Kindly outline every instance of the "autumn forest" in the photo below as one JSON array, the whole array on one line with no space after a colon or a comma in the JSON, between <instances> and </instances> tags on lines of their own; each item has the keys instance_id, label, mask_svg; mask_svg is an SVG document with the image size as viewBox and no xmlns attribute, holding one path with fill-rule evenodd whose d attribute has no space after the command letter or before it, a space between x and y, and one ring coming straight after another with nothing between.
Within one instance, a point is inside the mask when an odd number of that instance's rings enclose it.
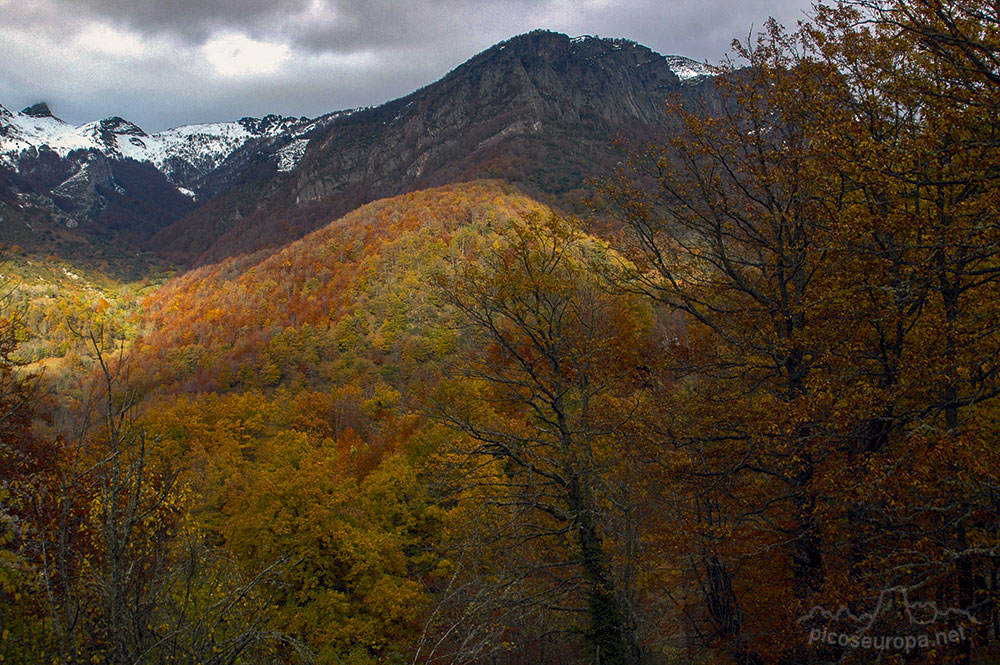
<instances>
[{"instance_id":1,"label":"autumn forest","mask_svg":"<svg viewBox=\"0 0 1000 665\"><path fill-rule=\"evenodd\" d=\"M772 21L753 42L742 43L702 104L669 94L661 106L669 133L618 138L622 159L578 189L546 192L498 173L382 197L325 221L316 231L182 268L150 257L81 278L6 239L0 319L0 662L34 664L645 664L993 663L1000 655L1000 8L991 0L844 0L790 31ZM298 228L292 209L274 228Z\"/></svg>"}]
</instances>

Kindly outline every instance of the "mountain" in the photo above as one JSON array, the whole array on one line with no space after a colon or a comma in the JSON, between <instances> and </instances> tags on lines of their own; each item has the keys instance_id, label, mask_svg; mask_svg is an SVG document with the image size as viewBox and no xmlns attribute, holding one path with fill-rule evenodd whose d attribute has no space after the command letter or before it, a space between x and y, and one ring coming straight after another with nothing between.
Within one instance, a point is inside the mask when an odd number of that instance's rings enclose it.
<instances>
[{"instance_id":1,"label":"mountain","mask_svg":"<svg viewBox=\"0 0 1000 665\"><path fill-rule=\"evenodd\" d=\"M407 96L382 105L337 117L313 137L296 169L279 174L272 163L243 171L232 189L191 213L153 237L152 245L176 260L193 264L292 240L367 202L423 188L481 178L497 178L516 184L530 195L573 208L585 195L587 178L607 175L623 155L611 144L620 136L638 144L670 130L663 100L673 93L697 103L713 98L712 70L680 56L667 58L633 42L536 31L500 43L467 61L438 81Z\"/></svg>"},{"instance_id":2,"label":"mountain","mask_svg":"<svg viewBox=\"0 0 1000 665\"><path fill-rule=\"evenodd\" d=\"M38 103L15 114L0 106L0 164L20 170L25 162L49 151L66 160L79 151L95 153L112 160L129 160L151 165L188 196L194 198L200 180L223 163L235 151L252 142L264 139L285 138L287 143L294 143L326 119L290 118L272 115L261 118L244 117L238 121L183 126L150 135L133 123L121 117L113 117L75 127L54 116L46 103ZM294 166L296 150L283 152L281 168L288 170Z\"/></svg>"},{"instance_id":3,"label":"mountain","mask_svg":"<svg viewBox=\"0 0 1000 665\"><path fill-rule=\"evenodd\" d=\"M612 142L623 136L638 144L669 131L663 100L674 93L693 103L712 103L714 69L679 56L663 56L631 41L535 31L497 44L464 63L443 78L407 96L376 107L331 113L315 119L268 116L221 123L184 126L151 135L120 116L75 127L59 119L43 102L14 113L0 106L0 215L7 237L16 231L30 239L40 221L90 233L111 233L179 263L194 264L289 242L370 201L434 186L490 177L513 183L531 196L572 209L585 198L587 178L606 175L623 156Z\"/></svg>"},{"instance_id":4,"label":"mountain","mask_svg":"<svg viewBox=\"0 0 1000 665\"><path fill-rule=\"evenodd\" d=\"M238 150L242 156L264 152L275 157L279 171L292 169L301 153L302 138L336 114L313 120L269 115L262 118L245 117L235 122L190 125L150 134L123 117L113 117L76 127L56 117L45 103L39 103L14 113L0 105L0 189L22 214L8 213L7 218L23 217L24 209L31 209L70 229L83 225L91 231L114 231L139 244L158 230L197 207L198 201L211 198L228 184L218 173L234 174L249 162L245 157L235 165L228 162Z\"/></svg>"}]
</instances>

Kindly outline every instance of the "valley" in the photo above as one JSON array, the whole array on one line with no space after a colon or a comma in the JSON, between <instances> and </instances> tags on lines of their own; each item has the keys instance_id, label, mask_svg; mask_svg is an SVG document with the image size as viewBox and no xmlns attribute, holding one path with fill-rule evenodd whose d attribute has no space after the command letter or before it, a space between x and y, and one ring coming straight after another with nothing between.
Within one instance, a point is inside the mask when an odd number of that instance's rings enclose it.
<instances>
[{"instance_id":1,"label":"valley","mask_svg":"<svg viewBox=\"0 0 1000 665\"><path fill-rule=\"evenodd\" d=\"M771 22L734 62L714 67L630 41L535 30L497 43L421 89L379 105L296 117L269 115L148 132L121 115L73 127L43 102L0 116L0 663L437 664L597 663L627 665L890 662L984 664L996 658L1000 359L1000 195L996 61L975 56L1000 50L996 9L944 2L964 20L949 24L930 2L845 3L790 32ZM827 641L863 613L884 648L919 624L962 636L942 649L884 653Z\"/></svg>"}]
</instances>

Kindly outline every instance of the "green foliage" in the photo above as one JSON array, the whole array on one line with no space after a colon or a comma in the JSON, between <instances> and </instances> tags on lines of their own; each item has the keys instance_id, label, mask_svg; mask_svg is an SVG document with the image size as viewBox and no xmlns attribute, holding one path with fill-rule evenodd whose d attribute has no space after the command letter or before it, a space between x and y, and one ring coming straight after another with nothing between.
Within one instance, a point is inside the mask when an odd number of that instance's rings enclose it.
<instances>
[{"instance_id":1,"label":"green foliage","mask_svg":"<svg viewBox=\"0 0 1000 665\"><path fill-rule=\"evenodd\" d=\"M350 382L370 388L387 377L400 386L416 379L423 364L455 353L454 312L442 307L430 287L431 277L446 261L464 260L495 232L496 222L539 207L507 186L490 182L436 189L373 203L277 252L232 259L194 271L166 285L147 300L149 334L138 343L149 373L147 383L169 390L216 390L225 376L227 390L282 386L318 388ZM195 342L199 347L197 359L178 353Z\"/></svg>"},{"instance_id":2,"label":"green foliage","mask_svg":"<svg viewBox=\"0 0 1000 665\"><path fill-rule=\"evenodd\" d=\"M154 599L149 621L128 624L166 662L203 662L208 644L236 663L241 624L283 639L244 659L287 663L300 652L324 663L457 662L638 662L656 657L699 662L840 662L855 655L803 644L794 620L813 605L860 607L868 594L901 585L956 608L981 610L988 627L953 654L930 653L925 660L986 662L995 655L998 503L997 399L1000 394L1000 267L996 8L984 2L861 0L816 12L819 23L789 37L773 22L757 44L741 49L754 66L718 80L709 113L691 113L683 98L671 107L678 134L634 163L606 192L625 229L607 223L607 245L500 182L478 182L427 190L369 204L294 243L201 266L155 289L78 272L71 265L27 251L15 257L25 329L0 317L0 471L0 656L28 661L113 660L121 649L125 594ZM113 431L76 440L32 437L31 413L8 419L6 408L25 396L12 353L68 380L94 370L73 333L100 323L115 344L131 347L143 408L137 430L156 442L147 459L129 449L100 453ZM488 155L479 172L531 173L543 187L569 195L584 164L556 160L557 142ZM49 552L68 541L72 566L53 567ZM40 581L63 583L55 613ZM131 484L140 457L146 484ZM125 531L127 548L107 545Z\"/></svg>"}]
</instances>

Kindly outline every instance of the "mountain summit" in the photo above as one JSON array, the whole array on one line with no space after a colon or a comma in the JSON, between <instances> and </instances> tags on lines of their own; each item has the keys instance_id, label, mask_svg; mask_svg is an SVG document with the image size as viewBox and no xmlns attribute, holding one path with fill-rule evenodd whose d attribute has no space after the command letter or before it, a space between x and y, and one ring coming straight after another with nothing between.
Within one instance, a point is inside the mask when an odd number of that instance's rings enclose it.
<instances>
[{"instance_id":1,"label":"mountain summit","mask_svg":"<svg viewBox=\"0 0 1000 665\"><path fill-rule=\"evenodd\" d=\"M153 238L154 244L177 261L204 261L292 240L369 201L420 189L479 178L498 178L515 184L533 196L570 205L582 198L587 178L607 174L622 156L611 144L619 136L641 142L668 131L664 99L674 92L693 99L715 94L707 69L683 57L667 58L631 41L535 31L504 41L471 58L438 81L397 100L337 117L314 135L295 169L278 177L261 169L246 172L230 191L182 219Z\"/></svg>"},{"instance_id":2,"label":"mountain summit","mask_svg":"<svg viewBox=\"0 0 1000 665\"><path fill-rule=\"evenodd\" d=\"M54 117L47 103L43 102L38 102L22 110L21 114L28 116L37 118L42 117Z\"/></svg>"},{"instance_id":3,"label":"mountain summit","mask_svg":"<svg viewBox=\"0 0 1000 665\"><path fill-rule=\"evenodd\" d=\"M712 69L680 56L663 56L632 41L535 31L504 41L471 58L435 83L377 107L331 113L314 120L276 116L178 128L151 135L119 116L74 128L55 117L43 102L14 115L5 109L0 120L0 187L42 206L69 225L89 223L114 229L175 261L194 263L290 241L369 201L428 187L480 178L499 178L517 185L530 194L571 206L582 197L587 178L608 173L621 156L611 143L621 135L639 143L669 130L663 100L674 93L694 100L713 95Z\"/></svg>"}]
</instances>

